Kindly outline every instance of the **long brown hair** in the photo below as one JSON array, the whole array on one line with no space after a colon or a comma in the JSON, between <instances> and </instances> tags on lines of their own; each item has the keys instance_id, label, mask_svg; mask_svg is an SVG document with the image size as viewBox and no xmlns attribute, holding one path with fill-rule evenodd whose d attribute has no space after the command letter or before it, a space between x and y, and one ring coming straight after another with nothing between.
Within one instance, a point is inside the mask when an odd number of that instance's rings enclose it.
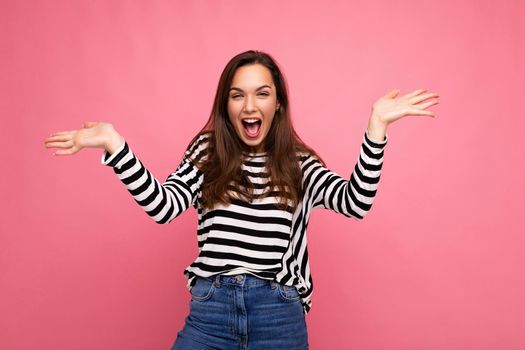
<instances>
[{"instance_id":1,"label":"long brown hair","mask_svg":"<svg viewBox=\"0 0 525 350\"><path fill-rule=\"evenodd\" d=\"M298 151L313 155L324 165L324 163L314 150L307 146L300 138L294 129L291 120L286 82L276 62L269 54L254 50L250 50L237 55L230 60L221 74L209 119L201 130L190 143L191 145L204 134L209 134L208 143L206 150L207 157L199 157L199 160L190 159L204 174L201 202L202 207L211 208L217 203L229 204L235 196L231 197L231 190L244 200L248 201L270 195L279 197L278 208L294 211L303 194L302 181L302 173L299 162ZM254 186L241 167L242 154L247 151L247 147L237 134L228 116L228 93L236 70L240 67L252 64L262 64L270 70L280 106L275 115L270 129L264 140L264 149L267 154L266 170L271 180L268 190L261 195L254 195Z\"/></svg>"}]
</instances>

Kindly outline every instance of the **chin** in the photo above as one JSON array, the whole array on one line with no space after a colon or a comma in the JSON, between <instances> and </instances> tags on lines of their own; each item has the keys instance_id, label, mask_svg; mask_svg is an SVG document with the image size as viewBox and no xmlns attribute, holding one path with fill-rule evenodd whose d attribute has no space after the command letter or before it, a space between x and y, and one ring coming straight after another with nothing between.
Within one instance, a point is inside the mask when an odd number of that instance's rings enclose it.
<instances>
[{"instance_id":1,"label":"chin","mask_svg":"<svg viewBox=\"0 0 525 350\"><path fill-rule=\"evenodd\" d=\"M266 135L260 135L256 138L254 139L250 139L243 135L240 138L244 145L250 148L259 149L264 147L264 142ZM264 151L262 150L257 150L253 152L259 153Z\"/></svg>"},{"instance_id":2,"label":"chin","mask_svg":"<svg viewBox=\"0 0 525 350\"><path fill-rule=\"evenodd\" d=\"M257 148L257 149L262 146L263 146L263 142L262 140L260 141L249 140L241 139L246 146L252 148ZM257 152L259 152L258 150Z\"/></svg>"}]
</instances>

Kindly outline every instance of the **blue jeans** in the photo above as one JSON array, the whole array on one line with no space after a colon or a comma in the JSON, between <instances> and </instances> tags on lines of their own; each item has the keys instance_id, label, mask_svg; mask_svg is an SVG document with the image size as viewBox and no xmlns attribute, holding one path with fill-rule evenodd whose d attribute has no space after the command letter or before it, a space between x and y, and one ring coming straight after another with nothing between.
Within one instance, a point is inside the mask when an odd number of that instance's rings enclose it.
<instances>
[{"instance_id":1,"label":"blue jeans","mask_svg":"<svg viewBox=\"0 0 525 350\"><path fill-rule=\"evenodd\" d=\"M267 349L276 350L303 350L308 349L308 339L304 311L295 287L284 286L276 282L262 279L249 274L241 274L232 276L220 275L207 278L196 277L196 282L191 291L190 312L186 318L184 327L179 333L171 350L209 350L213 349L236 350L263 350Z\"/></svg>"}]
</instances>

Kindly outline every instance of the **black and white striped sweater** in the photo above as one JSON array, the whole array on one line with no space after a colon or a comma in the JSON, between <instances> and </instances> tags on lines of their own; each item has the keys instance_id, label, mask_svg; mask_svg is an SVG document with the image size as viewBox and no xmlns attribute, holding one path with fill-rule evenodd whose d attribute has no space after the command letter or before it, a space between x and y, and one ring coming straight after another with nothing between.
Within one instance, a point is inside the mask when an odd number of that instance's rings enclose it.
<instances>
[{"instance_id":1,"label":"black and white striped sweater","mask_svg":"<svg viewBox=\"0 0 525 350\"><path fill-rule=\"evenodd\" d=\"M209 134L202 134L186 151L185 156L175 171L162 183L149 172L133 152L126 141L112 155L105 151L101 158L101 164L110 166L135 200L154 221L166 225L192 205L198 212L198 226L197 231L199 254L195 261L184 270L188 289L192 288L195 282L195 276L207 277L218 274L232 275L246 273L298 288L305 315L310 310L313 285L308 259L306 231L312 209L325 208L361 221L371 207L377 191L388 136L381 142L371 141L366 130L364 135L358 160L348 181L322 165L319 160L308 154L298 154L303 176L304 194L295 211L278 209L276 205L279 199L271 194L250 203L235 199L229 206L217 205L211 210L201 207L200 202L203 173L188 160L206 157L206 148ZM265 169L266 153L246 153L241 166L255 185L255 194L261 193L269 182Z\"/></svg>"}]
</instances>

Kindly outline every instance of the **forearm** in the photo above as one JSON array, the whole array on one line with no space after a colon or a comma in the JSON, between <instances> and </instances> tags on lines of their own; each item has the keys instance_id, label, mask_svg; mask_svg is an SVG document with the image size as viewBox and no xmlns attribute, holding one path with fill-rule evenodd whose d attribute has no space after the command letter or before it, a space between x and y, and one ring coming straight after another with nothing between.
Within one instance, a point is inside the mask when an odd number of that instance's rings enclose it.
<instances>
[{"instance_id":1,"label":"forearm","mask_svg":"<svg viewBox=\"0 0 525 350\"><path fill-rule=\"evenodd\" d=\"M318 190L314 200L314 207L320 207L331 209L348 217L352 217L360 221L370 210L376 194L380 178L384 152L388 137L385 132L384 141L375 141L370 138L367 131L363 137L359 158L355 165L349 181L319 164L312 171L318 174L311 175L318 183L322 183Z\"/></svg>"},{"instance_id":2,"label":"forearm","mask_svg":"<svg viewBox=\"0 0 525 350\"><path fill-rule=\"evenodd\" d=\"M160 224L166 224L170 222L188 208L192 201L192 193L190 188L174 173L163 183L157 180L153 175L140 161L125 142L125 143L115 150L115 153L110 156L108 151L104 152L101 159L102 164L112 167L117 176L126 187L135 200L150 217L156 222Z\"/></svg>"},{"instance_id":3,"label":"forearm","mask_svg":"<svg viewBox=\"0 0 525 350\"><path fill-rule=\"evenodd\" d=\"M370 117L367 130L369 138L374 142L381 142L385 140L385 138L387 131L387 124L380 122L378 117L373 114L372 115L371 117Z\"/></svg>"}]
</instances>

